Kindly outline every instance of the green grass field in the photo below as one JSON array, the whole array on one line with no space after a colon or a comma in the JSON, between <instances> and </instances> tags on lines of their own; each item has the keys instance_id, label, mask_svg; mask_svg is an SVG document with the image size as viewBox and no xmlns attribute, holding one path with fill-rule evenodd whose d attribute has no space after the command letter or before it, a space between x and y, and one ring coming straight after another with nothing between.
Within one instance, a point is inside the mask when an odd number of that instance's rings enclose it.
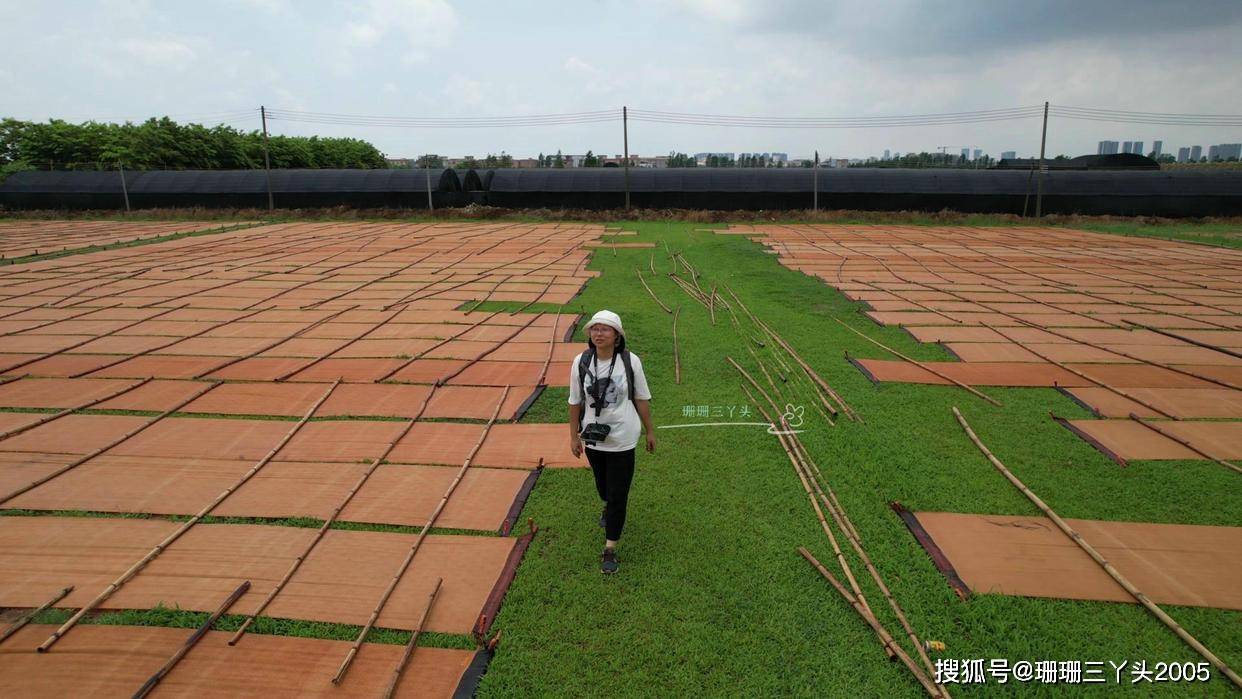
<instances>
[{"instance_id":1,"label":"green grass field","mask_svg":"<svg viewBox=\"0 0 1242 699\"><path fill-rule=\"evenodd\" d=\"M495 624L504 636L480 688L480 696L876 696L919 696L924 692L900 664L888 661L870 630L794 550L805 545L833 570L831 550L797 478L775 438L754 427L660 430L656 455L640 453L618 576L604 577L597 570L602 537L591 476L587 470L544 470L523 512L540 526ZM887 503L898 499L910 509L1030 515L1039 514L975 449L949 413L957 405L995 454L1063 517L1227 525L1242 524L1242 501L1235 474L1208 462L1135 462L1123 469L1048 418L1049 409L1064 417L1087 417L1078 405L1051 389L984 389L1005 404L998 409L954 387L872 384L843 357L888 357L832 320L838 318L916 359L949 359L939 346L919 344L900 329L877 327L851 302L820 281L783 268L755 242L698 231L700 222L622 223L639 234L622 240L663 242L685 254L710 283L726 282L862 414L866 424L816 422L804 381L790 390L790 402L805 404L811 428L801 436L860 531L861 540L921 637L948 645L939 657L1103 661L1199 661L1199 657L1138 605L1045 600L985 594L960 602ZM599 250L589 267L603 273L563 310L589 314L604 307L622 314L632 349L642 356L651 386L657 425L706 421L684 415L687 406L753 411L726 356L753 370L755 364L723 311L713 327L706 311L665 276L672 267L661 244L653 253L658 275L648 273L650 250ZM1242 613L1211 609L1165 607L1185 627L1227 662L1242 666ZM1232 691L1226 680L1197 685L1021 686L1022 694L1047 695L1184 693L1222 697ZM1204 240L1239 247L1237 227L1205 225L1159 226L1131 223L1072 224L1115 233ZM176 609L102 613L91 622L191 627L206 616ZM351 639L357 626L262 618L253 632ZM671 320L642 289L634 270L640 267L664 303L680 305L681 383L673 380ZM566 389L547 389L524 418L528 422L563 422L566 417ZM860 580L882 621L894 632L900 628L868 580ZM471 647L467 636L430 634L421 645ZM404 644L409 633L378 628L370 641ZM287 526L318 526L317 520L220 520ZM957 695L979 695L996 685L949 688ZM66 614L55 609L38 621L59 622ZM226 617L216 628L235 628L241 618ZM558 310L542 303L527 310Z\"/></svg>"},{"instance_id":2,"label":"green grass field","mask_svg":"<svg viewBox=\"0 0 1242 699\"><path fill-rule=\"evenodd\" d=\"M480 689L481 696L584 695L695 695L918 696L923 691L899 664L887 661L870 630L794 550L804 544L830 567L831 550L792 468L775 438L756 427L660 430L657 454L640 454L617 577L599 574L598 502L587 470L544 470L524 512L541 526L497 621L504 640ZM1242 522L1242 499L1233 473L1206 462L1115 464L1047 417L1049 409L1068 417L1087 417L1086 411L1052 389L986 389L1006 406L997 409L955 387L872 384L842 356L883 357L884 352L838 326L833 316L916 358L946 359L939 347L918 344L902 330L875 326L846 298L818 280L784 269L757 244L738 237L692 232L699 224L634 223L631 241L665 241L698 268L708 283L726 282L861 413L867 424L816 425L802 437L860 531L861 540L922 638L941 640L949 647L942 657L1102 661L1198 661L1198 656L1138 605L1030 599L991 594L960 602L887 503L897 499L913 510L1035 515L1038 511L988 464L955 422L949 409L956 404L996 455L1064 517L1232 525ZM644 292L633 269L648 269L650 250L601 251L590 266L603 272L570 307L588 314L605 307L622 314L632 348L642 357L652 386L654 418L659 425L704 421L683 417L684 406L740 406L749 404L726 354L753 370L755 365L723 313L713 328L706 311L664 276L672 265L661 247L654 252L658 276L647 280L666 304L680 304L682 384L673 380L671 320ZM1242 613L1176 606L1167 611L1228 662L1242 663ZM547 390L525 420L564 421L566 390ZM1127 684L1082 687L1024 686L1031 693L1135 692ZM1228 694L1228 682L1217 678L1192 693ZM882 623L899 632L891 611L877 608ZM1140 691L1186 692L1184 687L1144 685ZM869 580L860 583L872 599L880 599ZM962 696L987 690L950 687Z\"/></svg>"}]
</instances>

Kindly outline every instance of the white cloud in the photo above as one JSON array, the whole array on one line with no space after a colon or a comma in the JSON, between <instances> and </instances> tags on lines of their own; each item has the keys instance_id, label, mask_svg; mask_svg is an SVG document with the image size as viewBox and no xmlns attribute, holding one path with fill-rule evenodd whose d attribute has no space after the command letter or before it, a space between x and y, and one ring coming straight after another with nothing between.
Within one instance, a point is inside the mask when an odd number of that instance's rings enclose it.
<instances>
[{"instance_id":1,"label":"white cloud","mask_svg":"<svg viewBox=\"0 0 1242 699\"><path fill-rule=\"evenodd\" d=\"M196 53L187 43L179 40L166 38L162 39L135 38L122 41L120 45L124 52L130 56L151 66L168 67L180 70L184 70L196 60Z\"/></svg>"},{"instance_id":2,"label":"white cloud","mask_svg":"<svg viewBox=\"0 0 1242 699\"><path fill-rule=\"evenodd\" d=\"M444 0L369 0L358 5L355 12L357 19L346 24L346 37L350 45L362 47L373 47L382 42L392 42L403 51L401 58L406 63L421 61L427 57L426 49L443 47L449 44L455 32L458 22L455 9Z\"/></svg>"}]
</instances>

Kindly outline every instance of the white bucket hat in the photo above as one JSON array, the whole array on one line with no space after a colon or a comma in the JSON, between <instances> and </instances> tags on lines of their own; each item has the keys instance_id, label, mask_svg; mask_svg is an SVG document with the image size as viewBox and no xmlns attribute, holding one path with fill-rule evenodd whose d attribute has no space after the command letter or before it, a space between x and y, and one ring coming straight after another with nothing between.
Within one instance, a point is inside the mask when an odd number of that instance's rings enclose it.
<instances>
[{"instance_id":1,"label":"white bucket hat","mask_svg":"<svg viewBox=\"0 0 1242 699\"><path fill-rule=\"evenodd\" d=\"M616 313L606 310L599 311L591 318L586 327L588 332L592 325L601 324L611 327L617 332L619 336L624 337L624 332L621 319Z\"/></svg>"}]
</instances>

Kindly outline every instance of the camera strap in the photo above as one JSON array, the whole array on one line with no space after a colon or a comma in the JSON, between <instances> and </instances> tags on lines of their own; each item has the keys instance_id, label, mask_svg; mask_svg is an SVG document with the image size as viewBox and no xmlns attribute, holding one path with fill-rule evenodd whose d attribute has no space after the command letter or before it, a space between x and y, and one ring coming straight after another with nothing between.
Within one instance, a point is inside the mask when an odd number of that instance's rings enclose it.
<instances>
[{"instance_id":1,"label":"camera strap","mask_svg":"<svg viewBox=\"0 0 1242 699\"><path fill-rule=\"evenodd\" d=\"M598 369L597 356L593 351L591 354L592 364L592 376L596 390L600 395L592 394L593 401L592 406L594 409L597 420L602 412L603 398L603 392L598 389L601 385ZM614 351L613 355L608 367L608 372L606 376L610 381L614 370L618 352Z\"/></svg>"}]
</instances>

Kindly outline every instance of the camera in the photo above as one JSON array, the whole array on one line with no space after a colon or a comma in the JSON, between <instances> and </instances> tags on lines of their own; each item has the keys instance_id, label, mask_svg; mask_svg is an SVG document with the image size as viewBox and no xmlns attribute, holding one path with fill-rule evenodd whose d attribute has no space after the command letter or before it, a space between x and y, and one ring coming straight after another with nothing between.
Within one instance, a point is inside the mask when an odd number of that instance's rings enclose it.
<instances>
[{"instance_id":1,"label":"camera","mask_svg":"<svg viewBox=\"0 0 1242 699\"><path fill-rule=\"evenodd\" d=\"M580 436L583 441L588 444L593 445L599 442L605 441L611 429L609 425L597 423L591 423L581 430Z\"/></svg>"}]
</instances>

